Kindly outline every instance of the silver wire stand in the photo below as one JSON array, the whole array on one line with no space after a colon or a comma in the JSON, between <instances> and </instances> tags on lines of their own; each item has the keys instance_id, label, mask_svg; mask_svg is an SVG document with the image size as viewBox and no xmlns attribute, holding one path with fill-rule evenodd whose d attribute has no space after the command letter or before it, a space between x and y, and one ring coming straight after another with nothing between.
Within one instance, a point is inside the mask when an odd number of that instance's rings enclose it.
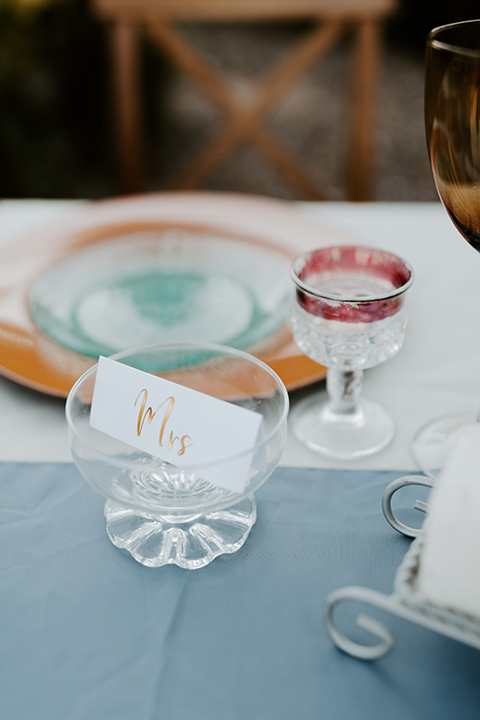
<instances>
[{"instance_id":1,"label":"silver wire stand","mask_svg":"<svg viewBox=\"0 0 480 720\"><path fill-rule=\"evenodd\" d=\"M420 529L411 527L400 521L395 514L392 508L392 501L395 494L400 490L406 487L417 486L431 488L433 484L432 479L424 476L416 475L407 475L393 481L388 485L384 492L382 499L382 509L387 522L396 530L407 537L414 538L418 536ZM428 511L428 504L418 499L415 503L414 508L425 513Z\"/></svg>"},{"instance_id":2,"label":"silver wire stand","mask_svg":"<svg viewBox=\"0 0 480 720\"><path fill-rule=\"evenodd\" d=\"M355 586L341 588L330 593L324 604L324 619L328 633L336 646L344 652L358 659L373 661L382 658L392 650L395 644L394 635L382 622L363 613L357 615L356 625L367 632L377 641L373 644L361 643L351 639L338 629L334 617L336 608L343 602L358 602L389 613L476 648L480 650L480 622L466 615L427 601L416 591L416 581L419 565L422 542L422 536L420 531L403 524L396 517L391 508L391 501L394 494L403 487L416 484L431 487L431 480L422 476L406 476L390 483L383 496L382 507L387 520L395 529L408 537L415 538L397 571L394 584L394 592L389 596L368 588ZM417 502L415 507L425 513L428 505Z\"/></svg>"}]
</instances>

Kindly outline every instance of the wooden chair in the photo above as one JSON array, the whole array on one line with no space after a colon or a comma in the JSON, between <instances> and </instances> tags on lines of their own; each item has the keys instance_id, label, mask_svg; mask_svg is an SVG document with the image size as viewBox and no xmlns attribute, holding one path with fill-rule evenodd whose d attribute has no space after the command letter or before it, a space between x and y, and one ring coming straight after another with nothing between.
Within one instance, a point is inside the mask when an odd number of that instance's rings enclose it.
<instances>
[{"instance_id":1,"label":"wooden chair","mask_svg":"<svg viewBox=\"0 0 480 720\"><path fill-rule=\"evenodd\" d=\"M141 160L142 154L140 125L138 33L146 30L179 68L183 70L224 113L226 121L224 128L199 154L176 183L176 189L198 188L241 142L251 142L297 190L303 199L325 199L324 193L307 174L299 163L264 126L263 118L307 70L326 53L345 31L354 31L352 111L351 115L348 184L348 197L352 200L367 200L371 198L373 148L375 129L375 91L380 62L382 24L397 6L397 0L91 0L98 16L111 23L120 180L122 192L137 192L141 187ZM227 82L212 69L184 37L179 28L182 22L227 22L294 21L311 20L308 30L290 54L260 80L256 97L247 104L232 94Z\"/></svg>"}]
</instances>

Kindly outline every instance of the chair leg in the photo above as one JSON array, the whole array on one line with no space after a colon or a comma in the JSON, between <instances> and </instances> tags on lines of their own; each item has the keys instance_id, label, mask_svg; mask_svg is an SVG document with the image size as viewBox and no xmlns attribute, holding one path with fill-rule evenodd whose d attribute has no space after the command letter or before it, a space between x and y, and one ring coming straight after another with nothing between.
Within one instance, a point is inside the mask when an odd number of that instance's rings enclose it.
<instances>
[{"instance_id":1,"label":"chair leg","mask_svg":"<svg viewBox=\"0 0 480 720\"><path fill-rule=\"evenodd\" d=\"M363 22L356 32L354 49L353 106L352 111L353 125L351 131L351 145L349 157L348 198L353 201L366 201L372 199L373 172L374 160L373 156L375 127L374 127L376 95L380 59L381 41L381 25L374 19Z\"/></svg>"},{"instance_id":2,"label":"chair leg","mask_svg":"<svg viewBox=\"0 0 480 720\"><path fill-rule=\"evenodd\" d=\"M140 191L142 183L141 134L141 122L140 103L138 90L139 76L139 59L137 29L129 23L118 20L111 29L111 46L114 74L114 98L116 125L116 136L119 179L121 193L134 193Z\"/></svg>"}]
</instances>

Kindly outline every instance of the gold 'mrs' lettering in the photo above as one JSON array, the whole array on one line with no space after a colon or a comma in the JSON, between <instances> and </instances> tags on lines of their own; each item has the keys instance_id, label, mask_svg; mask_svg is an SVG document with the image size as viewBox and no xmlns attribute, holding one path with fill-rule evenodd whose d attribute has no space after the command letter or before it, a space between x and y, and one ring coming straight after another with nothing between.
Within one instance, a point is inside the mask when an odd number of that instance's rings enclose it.
<instances>
[{"instance_id":1,"label":"gold 'mrs' lettering","mask_svg":"<svg viewBox=\"0 0 480 720\"><path fill-rule=\"evenodd\" d=\"M187 448L194 444L186 442L192 438L188 435L184 435L181 437L173 435L175 434L171 430L170 435L168 447L171 451L176 441L180 441L180 447L176 454L181 457L185 452Z\"/></svg>"},{"instance_id":2,"label":"gold 'mrs' lettering","mask_svg":"<svg viewBox=\"0 0 480 720\"><path fill-rule=\"evenodd\" d=\"M157 413L163 406L166 406L163 416L159 436L159 445L163 448L163 439L167 423L173 410L175 404L175 400L173 396L167 397L163 402L159 404L154 412L151 406L147 406L148 392L146 387L139 392L134 403L135 408L140 399L140 404L137 422L137 436L139 437L143 430L145 422L151 424ZM188 447L194 443L187 441L192 439L189 435L176 436L172 430L169 435L168 448L171 452L177 440L180 442L180 447L176 454L179 456L183 455Z\"/></svg>"},{"instance_id":3,"label":"gold 'mrs' lettering","mask_svg":"<svg viewBox=\"0 0 480 720\"><path fill-rule=\"evenodd\" d=\"M150 425L159 409L167 403L168 404L164 414L159 435L159 445L162 447L163 436L165 431L165 426L172 411L175 403L173 396L167 398L153 411L151 407L146 407L148 396L148 391L144 388L139 393L135 401L134 406L136 406L140 397L142 397L137 422L137 436L140 436L144 426L145 420Z\"/></svg>"}]
</instances>

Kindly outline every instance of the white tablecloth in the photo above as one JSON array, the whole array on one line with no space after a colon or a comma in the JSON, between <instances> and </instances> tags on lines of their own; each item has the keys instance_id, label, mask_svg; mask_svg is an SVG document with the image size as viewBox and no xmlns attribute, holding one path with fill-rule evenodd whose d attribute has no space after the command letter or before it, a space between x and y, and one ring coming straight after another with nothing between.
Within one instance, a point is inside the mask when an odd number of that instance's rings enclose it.
<instances>
[{"instance_id":1,"label":"white tablecloth","mask_svg":"<svg viewBox=\"0 0 480 720\"><path fill-rule=\"evenodd\" d=\"M397 433L391 445L376 455L351 462L338 462L325 458L302 447L290 433L281 464L295 466L372 469L415 470L415 464L410 450L413 437L419 428L431 418L451 412L467 410L475 413L480 402L480 258L459 235L439 203L387 203L383 204L316 203L301 205L302 211L356 235L360 243L382 247L400 254L414 266L416 278L407 300L410 319L404 346L398 355L388 362L365 373L365 394L382 401L391 411L397 423ZM27 461L70 461L63 401L39 394L0 377L0 460ZM13 241L25 231L75 210L76 201L0 201L0 243Z\"/></svg>"}]
</instances>

